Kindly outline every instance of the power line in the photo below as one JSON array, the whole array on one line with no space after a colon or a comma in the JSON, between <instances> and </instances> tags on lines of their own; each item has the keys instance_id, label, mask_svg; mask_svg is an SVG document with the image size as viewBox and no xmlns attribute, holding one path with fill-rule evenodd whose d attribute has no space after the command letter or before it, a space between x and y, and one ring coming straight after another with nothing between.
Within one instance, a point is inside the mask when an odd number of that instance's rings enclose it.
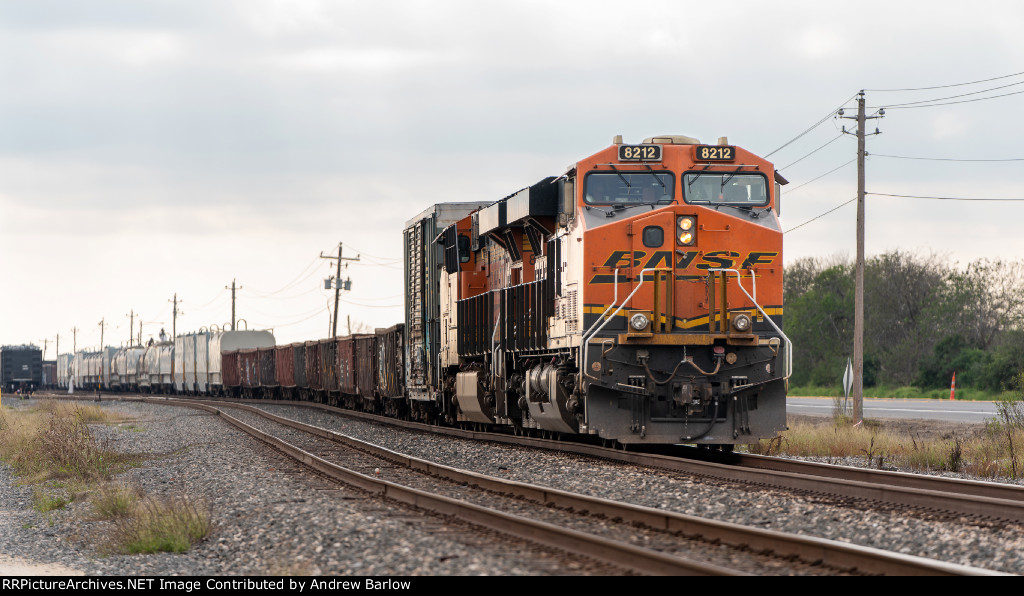
<instances>
[{"instance_id":1,"label":"power line","mask_svg":"<svg viewBox=\"0 0 1024 596\"><path fill-rule=\"evenodd\" d=\"M303 319L287 323L274 325L268 325L260 323L254 323L254 326L268 328L280 328L294 325L302 323L322 314L325 311L330 311L329 306L325 305L324 307L311 315Z\"/></svg>"},{"instance_id":2,"label":"power line","mask_svg":"<svg viewBox=\"0 0 1024 596\"><path fill-rule=\"evenodd\" d=\"M839 133L836 137L795 161L787 165L780 168L776 168L776 170L783 170L794 165L798 163L804 159L826 147L840 138L844 136L844 133Z\"/></svg>"},{"instance_id":3,"label":"power line","mask_svg":"<svg viewBox=\"0 0 1024 596\"><path fill-rule=\"evenodd\" d=\"M222 307L225 302L230 301L226 293L222 291L221 293L212 300L201 306L190 307L193 313L206 313L218 311Z\"/></svg>"},{"instance_id":4,"label":"power line","mask_svg":"<svg viewBox=\"0 0 1024 596\"><path fill-rule=\"evenodd\" d=\"M1011 74L993 78L969 82L952 84L939 86L915 88L897 89L868 89L864 91L881 92L890 92L911 91L928 90L964 86L1008 78L1024 74L1024 72L1019 72Z\"/></svg>"},{"instance_id":5,"label":"power line","mask_svg":"<svg viewBox=\"0 0 1024 596\"><path fill-rule=\"evenodd\" d=\"M268 297L283 291L302 281L304 281L314 274L314 266L319 262L319 258L314 258L293 280L277 290L267 293L255 291L250 288L258 297Z\"/></svg>"},{"instance_id":6,"label":"power line","mask_svg":"<svg viewBox=\"0 0 1024 596\"><path fill-rule=\"evenodd\" d=\"M920 105L902 104L891 106L882 106L886 109L909 109L933 107L981 101L1015 95L1024 93L1024 91L1013 92L992 96L967 100L956 101L940 103L929 103L926 105ZM940 101L938 99L928 101ZM915 103L922 103L920 102L912 102Z\"/></svg>"},{"instance_id":7,"label":"power line","mask_svg":"<svg viewBox=\"0 0 1024 596\"><path fill-rule=\"evenodd\" d=\"M209 306L219 299L225 296L224 292L220 290L212 299L205 303L199 306L192 307L193 310L202 310Z\"/></svg>"},{"instance_id":8,"label":"power line","mask_svg":"<svg viewBox=\"0 0 1024 596\"><path fill-rule=\"evenodd\" d=\"M892 104L893 107L898 106L910 105L940 101L984 93L1005 88L1024 84L1024 81L1017 82L977 91L927 100L923 100L901 104Z\"/></svg>"},{"instance_id":9,"label":"power line","mask_svg":"<svg viewBox=\"0 0 1024 596\"><path fill-rule=\"evenodd\" d=\"M787 234L824 216L829 214L850 203L857 200L857 197L854 198L847 201L826 212L825 212L790 229L785 231L784 234Z\"/></svg>"},{"instance_id":10,"label":"power line","mask_svg":"<svg viewBox=\"0 0 1024 596\"><path fill-rule=\"evenodd\" d=\"M943 158L919 157L888 155L883 154L871 153L870 156L875 157L882 157L898 159L923 160L934 161L967 162L1001 162L1024 161L1024 158L989 159L965 159Z\"/></svg>"},{"instance_id":11,"label":"power line","mask_svg":"<svg viewBox=\"0 0 1024 596\"><path fill-rule=\"evenodd\" d=\"M318 292L320 288L319 285L315 285L306 291L301 293L288 296L274 296L273 294L278 292L276 292L266 295L257 295L253 297L257 300L290 300L303 297Z\"/></svg>"},{"instance_id":12,"label":"power line","mask_svg":"<svg viewBox=\"0 0 1024 596\"><path fill-rule=\"evenodd\" d=\"M1008 199L988 198L973 198L951 197L920 196L916 195L889 194L885 193L865 193L871 195L904 198L928 199L937 200L968 201L979 201L1002 202L1020 202L1024 201L1024 198L1012 198Z\"/></svg>"},{"instance_id":13,"label":"power line","mask_svg":"<svg viewBox=\"0 0 1024 596\"><path fill-rule=\"evenodd\" d=\"M819 176L792 189L787 190L786 194L790 194L795 191L824 177L855 162L858 158L855 158Z\"/></svg>"},{"instance_id":14,"label":"power line","mask_svg":"<svg viewBox=\"0 0 1024 596\"><path fill-rule=\"evenodd\" d=\"M351 305L368 308L395 308L402 307L403 304L388 305L372 304L366 304L355 302L348 300L342 299L341 302Z\"/></svg>"},{"instance_id":15,"label":"power line","mask_svg":"<svg viewBox=\"0 0 1024 596\"><path fill-rule=\"evenodd\" d=\"M783 145L763 157L767 158L796 141L816 128L836 114L841 109L852 99L858 95L855 94L847 99L837 108L830 112L813 125L803 132Z\"/></svg>"},{"instance_id":16,"label":"power line","mask_svg":"<svg viewBox=\"0 0 1024 596\"><path fill-rule=\"evenodd\" d=\"M383 257L367 253L358 249L358 248L350 245L349 247L370 263L376 265L388 265L397 264L402 261L402 257L397 257L393 258L389 257Z\"/></svg>"},{"instance_id":17,"label":"power line","mask_svg":"<svg viewBox=\"0 0 1024 596\"><path fill-rule=\"evenodd\" d=\"M326 307L317 307L317 310L315 312L311 310L288 316L293 316L304 317L310 313L316 314L324 311ZM249 310L258 315L272 319L280 315L267 313L259 310L250 308Z\"/></svg>"}]
</instances>

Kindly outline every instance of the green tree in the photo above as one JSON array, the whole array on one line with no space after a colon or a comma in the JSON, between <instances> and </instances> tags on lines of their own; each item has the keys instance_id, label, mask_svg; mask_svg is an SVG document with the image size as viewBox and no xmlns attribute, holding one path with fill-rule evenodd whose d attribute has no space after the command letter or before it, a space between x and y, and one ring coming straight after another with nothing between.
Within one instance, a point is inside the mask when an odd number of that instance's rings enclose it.
<instances>
[{"instance_id":1,"label":"green tree","mask_svg":"<svg viewBox=\"0 0 1024 596\"><path fill-rule=\"evenodd\" d=\"M808 384L831 385L842 375L853 339L853 307L854 289L853 278L849 265L834 265L816 274L803 292L786 303L785 331L794 345L794 368L793 383L799 385Z\"/></svg>"},{"instance_id":2,"label":"green tree","mask_svg":"<svg viewBox=\"0 0 1024 596\"><path fill-rule=\"evenodd\" d=\"M910 385L917 376L919 362L930 354L937 338L939 329L934 307L937 297L942 291L946 272L935 256L924 259L899 250L875 256L865 263L865 360L871 359L878 365L878 381L892 385Z\"/></svg>"}]
</instances>

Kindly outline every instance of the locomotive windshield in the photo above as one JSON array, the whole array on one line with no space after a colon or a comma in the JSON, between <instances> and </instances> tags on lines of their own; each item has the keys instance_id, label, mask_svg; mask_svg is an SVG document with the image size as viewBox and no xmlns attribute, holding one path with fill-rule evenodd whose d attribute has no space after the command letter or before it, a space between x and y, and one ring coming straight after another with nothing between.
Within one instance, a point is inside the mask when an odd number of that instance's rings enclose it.
<instances>
[{"instance_id":1,"label":"locomotive windshield","mask_svg":"<svg viewBox=\"0 0 1024 596\"><path fill-rule=\"evenodd\" d=\"M759 174L749 174L732 172L718 173L696 172L690 172L683 175L683 195L686 203L695 204L721 204L745 206L762 206L767 205L768 201L765 178Z\"/></svg>"},{"instance_id":2,"label":"locomotive windshield","mask_svg":"<svg viewBox=\"0 0 1024 596\"><path fill-rule=\"evenodd\" d=\"M589 204L645 204L668 203L672 201L674 188L674 176L668 172L634 171L608 171L587 173L585 180L585 201Z\"/></svg>"}]
</instances>

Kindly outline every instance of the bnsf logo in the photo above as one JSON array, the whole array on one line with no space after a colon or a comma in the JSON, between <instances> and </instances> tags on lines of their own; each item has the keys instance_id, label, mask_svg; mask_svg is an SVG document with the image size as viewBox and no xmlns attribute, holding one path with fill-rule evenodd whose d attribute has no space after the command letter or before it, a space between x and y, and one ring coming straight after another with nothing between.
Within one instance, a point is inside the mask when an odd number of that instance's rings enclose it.
<instances>
[{"instance_id":1,"label":"bnsf logo","mask_svg":"<svg viewBox=\"0 0 1024 596\"><path fill-rule=\"evenodd\" d=\"M698 250L684 251L656 251L649 254L645 251L622 251L613 251L602 266L614 269L638 268L642 269L661 268L687 269L691 267L702 270L715 269L748 269L755 265L765 265L773 263L779 252L750 252L741 260L741 253L730 251L713 251L701 254Z\"/></svg>"}]
</instances>

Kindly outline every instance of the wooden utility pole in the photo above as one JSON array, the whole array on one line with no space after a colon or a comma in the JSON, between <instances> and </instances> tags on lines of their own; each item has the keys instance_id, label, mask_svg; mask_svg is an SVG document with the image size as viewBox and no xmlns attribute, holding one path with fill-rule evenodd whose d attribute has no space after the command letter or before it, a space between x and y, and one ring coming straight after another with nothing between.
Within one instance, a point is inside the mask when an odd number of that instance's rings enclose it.
<instances>
[{"instance_id":1,"label":"wooden utility pole","mask_svg":"<svg viewBox=\"0 0 1024 596\"><path fill-rule=\"evenodd\" d=\"M132 337L134 329L134 312L133 308L128 316L130 317L129 336L128 347L131 347L132 343Z\"/></svg>"},{"instance_id":2,"label":"wooden utility pole","mask_svg":"<svg viewBox=\"0 0 1024 596\"><path fill-rule=\"evenodd\" d=\"M100 350L102 353L104 346L105 321L105 317L98 324L101 329L101 335Z\"/></svg>"},{"instance_id":3,"label":"wooden utility pole","mask_svg":"<svg viewBox=\"0 0 1024 596\"><path fill-rule=\"evenodd\" d=\"M321 253L320 257L327 259L337 259L337 273L333 280L335 292L335 299L332 329L331 333L332 337L337 337L337 324L339 296L342 283L340 279L341 264L342 260L359 261L359 255L354 258L346 258L342 256L342 243L339 242L338 249L338 257L328 256Z\"/></svg>"},{"instance_id":4,"label":"wooden utility pole","mask_svg":"<svg viewBox=\"0 0 1024 596\"><path fill-rule=\"evenodd\" d=\"M172 318L172 334L171 341L174 341L177 335L176 332L176 320L178 313L178 302L176 293L175 292L173 300L168 301L173 303Z\"/></svg>"},{"instance_id":5,"label":"wooden utility pole","mask_svg":"<svg viewBox=\"0 0 1024 596\"><path fill-rule=\"evenodd\" d=\"M235 331L236 321L236 289L242 289L241 285L236 288L236 282L234 278L230 287L226 286L225 285L225 289L231 289L231 303L232 307L231 316L231 329Z\"/></svg>"},{"instance_id":6,"label":"wooden utility pole","mask_svg":"<svg viewBox=\"0 0 1024 596\"><path fill-rule=\"evenodd\" d=\"M863 350L864 328L864 251L865 209L864 201L865 195L865 126L866 122L864 93L862 90L858 98L857 131L858 146L857 153L858 177L857 212L856 232L857 236L857 255L856 268L854 330L854 383L853 387L854 401L854 424L860 424L863 420Z\"/></svg>"},{"instance_id":7,"label":"wooden utility pole","mask_svg":"<svg viewBox=\"0 0 1024 596\"><path fill-rule=\"evenodd\" d=\"M862 89L858 95L857 128L857 157L858 175L856 237L855 298L852 395L853 393L853 412L854 426L863 423L863 378L864 358L863 354L864 342L864 279L865 257L865 193L866 119L865 95ZM878 114L869 118L880 118L884 116L884 110L880 110ZM839 117L850 118L843 115L843 110L838 110ZM874 134L880 134L877 128ZM847 132L844 127L842 132Z\"/></svg>"},{"instance_id":8,"label":"wooden utility pole","mask_svg":"<svg viewBox=\"0 0 1024 596\"><path fill-rule=\"evenodd\" d=\"M77 333L78 329L76 328L72 328L73 336L73 353L77 353Z\"/></svg>"}]
</instances>

